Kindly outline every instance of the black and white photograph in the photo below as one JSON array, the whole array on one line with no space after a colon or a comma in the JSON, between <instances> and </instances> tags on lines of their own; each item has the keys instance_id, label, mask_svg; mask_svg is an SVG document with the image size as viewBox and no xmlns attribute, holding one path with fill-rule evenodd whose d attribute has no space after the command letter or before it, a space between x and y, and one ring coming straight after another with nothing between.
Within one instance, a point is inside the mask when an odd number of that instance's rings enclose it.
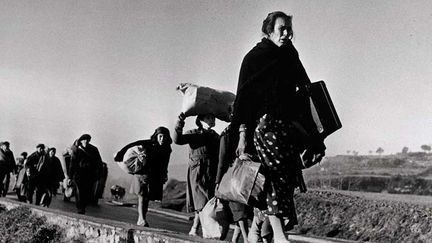
<instances>
[{"instance_id":1,"label":"black and white photograph","mask_svg":"<svg viewBox=\"0 0 432 243\"><path fill-rule=\"evenodd\" d=\"M39 243L93 242L162 243L170 242L305 243L375 242L432 243L432 2L427 0L350 0L260 0L242 1L220 0L0 0L0 242Z\"/></svg>"}]
</instances>

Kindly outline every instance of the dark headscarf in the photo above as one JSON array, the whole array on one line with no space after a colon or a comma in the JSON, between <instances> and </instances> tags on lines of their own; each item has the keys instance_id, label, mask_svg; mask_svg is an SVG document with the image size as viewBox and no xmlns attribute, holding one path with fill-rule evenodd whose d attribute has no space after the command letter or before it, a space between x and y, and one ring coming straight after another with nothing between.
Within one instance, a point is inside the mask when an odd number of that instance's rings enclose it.
<instances>
[{"instance_id":1,"label":"dark headscarf","mask_svg":"<svg viewBox=\"0 0 432 243\"><path fill-rule=\"evenodd\" d=\"M78 142L82 141L83 140L89 140L90 141L91 140L91 136L88 134L84 134L82 135L78 138Z\"/></svg>"},{"instance_id":2,"label":"dark headscarf","mask_svg":"<svg viewBox=\"0 0 432 243\"><path fill-rule=\"evenodd\" d=\"M151 139L152 142L157 142L157 136L158 134L162 134L166 136L167 141L167 145L168 145L172 144L172 140L170 134L170 132L168 128L164 127L161 126L161 127L156 128L155 132L153 134L150 139Z\"/></svg>"}]
</instances>

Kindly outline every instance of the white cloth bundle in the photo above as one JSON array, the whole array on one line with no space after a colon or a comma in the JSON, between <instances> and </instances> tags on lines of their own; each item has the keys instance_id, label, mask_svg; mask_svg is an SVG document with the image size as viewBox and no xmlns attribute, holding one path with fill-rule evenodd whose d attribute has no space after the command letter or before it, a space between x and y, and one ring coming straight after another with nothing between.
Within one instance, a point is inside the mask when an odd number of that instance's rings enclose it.
<instances>
[{"instance_id":1,"label":"white cloth bundle","mask_svg":"<svg viewBox=\"0 0 432 243\"><path fill-rule=\"evenodd\" d=\"M123 160L123 161L117 163L120 168L127 173L131 174L135 174L143 172L146 168L147 161L146 158L146 152L143 146L138 145L133 147L129 148L124 155Z\"/></svg>"},{"instance_id":2,"label":"white cloth bundle","mask_svg":"<svg viewBox=\"0 0 432 243\"><path fill-rule=\"evenodd\" d=\"M217 90L212 88L200 86L194 84L186 83L182 83L176 88L183 94L182 111L186 116L193 116L201 114L207 114L211 113L217 118L223 121L230 122L230 107L234 102L235 98L234 94L228 91Z\"/></svg>"}]
</instances>

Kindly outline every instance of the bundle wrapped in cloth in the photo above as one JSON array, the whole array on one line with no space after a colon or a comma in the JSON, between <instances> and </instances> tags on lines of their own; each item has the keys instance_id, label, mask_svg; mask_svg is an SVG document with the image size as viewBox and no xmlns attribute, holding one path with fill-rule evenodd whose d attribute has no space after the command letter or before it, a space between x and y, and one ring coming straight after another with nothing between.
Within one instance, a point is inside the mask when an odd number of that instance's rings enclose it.
<instances>
[{"instance_id":1,"label":"bundle wrapped in cloth","mask_svg":"<svg viewBox=\"0 0 432 243\"><path fill-rule=\"evenodd\" d=\"M140 145L136 146L134 146L128 149L124 155L123 160L123 161L117 163L120 168L127 173L132 174L137 174L141 173L146 170L147 164L147 158L145 149Z\"/></svg>"},{"instance_id":2,"label":"bundle wrapped in cloth","mask_svg":"<svg viewBox=\"0 0 432 243\"><path fill-rule=\"evenodd\" d=\"M234 102L235 98L234 94L228 91L217 90L212 88L200 86L194 84L186 83L182 83L176 88L183 94L182 111L186 116L192 116L202 114L207 114L211 113L217 118L223 121L229 122L230 112L230 107Z\"/></svg>"}]
</instances>

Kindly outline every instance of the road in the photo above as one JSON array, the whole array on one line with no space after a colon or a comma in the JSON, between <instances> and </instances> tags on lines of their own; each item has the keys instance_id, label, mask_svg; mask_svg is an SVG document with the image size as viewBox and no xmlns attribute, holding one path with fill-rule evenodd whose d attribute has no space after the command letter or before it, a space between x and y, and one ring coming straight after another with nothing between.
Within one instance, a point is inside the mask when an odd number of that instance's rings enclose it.
<instances>
[{"instance_id":1,"label":"road","mask_svg":"<svg viewBox=\"0 0 432 243\"><path fill-rule=\"evenodd\" d=\"M105 200L100 200L98 206L88 206L86 210L86 215L99 218L109 219L128 223L135 224L137 220L137 211L136 207L128 206L117 206L104 199ZM188 233L192 224L192 221L178 217L151 212L148 212L147 219L152 228L159 228L177 232ZM66 202L63 201L63 195L58 195L53 198L50 208L58 209L58 210L70 212L76 212L75 201ZM17 200L15 194L8 194L7 198L14 200Z\"/></svg>"},{"instance_id":2,"label":"road","mask_svg":"<svg viewBox=\"0 0 432 243\"><path fill-rule=\"evenodd\" d=\"M187 218L191 215L182 214L177 212L157 209L153 212L149 210L147 217L150 227L188 234L189 230L193 222ZM137 220L137 208L130 206L123 206L113 205L110 201L103 199L105 200L100 200L99 204L95 206L88 206L86 210L86 215L94 217L118 221L135 224ZM60 194L53 198L50 207L51 208L67 212L76 212L75 203L73 197L71 202L63 202L63 195ZM311 242L327 243L341 242L345 243L350 241L338 241L340 240L318 237L314 237L298 235L289 235L290 242L295 243ZM6 196L9 199L17 201L15 193L10 193ZM226 240L230 240L232 236L232 229L231 229L226 239ZM241 236L239 243L243 242Z\"/></svg>"}]
</instances>

